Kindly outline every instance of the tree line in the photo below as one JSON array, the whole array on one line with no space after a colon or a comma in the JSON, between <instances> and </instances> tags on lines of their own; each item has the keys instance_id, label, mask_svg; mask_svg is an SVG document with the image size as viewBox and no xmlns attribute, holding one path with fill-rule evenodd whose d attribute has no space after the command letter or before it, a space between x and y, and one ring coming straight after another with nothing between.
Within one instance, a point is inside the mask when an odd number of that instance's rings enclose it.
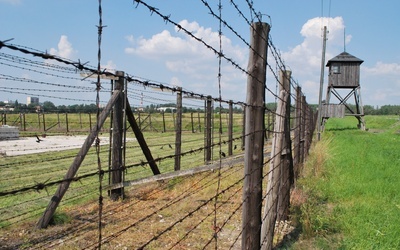
<instances>
[{"instance_id":1,"label":"tree line","mask_svg":"<svg viewBox=\"0 0 400 250\"><path fill-rule=\"evenodd\" d=\"M39 105L35 104L21 104L16 101L13 103L0 102L0 111L12 113L24 113L47 112L74 113L93 113L97 112L97 108L96 104L90 104L56 105L50 101L46 101ZM364 115L400 115L400 105L386 105L380 106L364 105ZM177 104L173 103L157 104L148 105L142 108L136 107L131 107L132 110L150 113L154 113L159 112L158 108L165 107L175 108ZM185 113L204 112L204 108L198 108L186 107L182 107L182 112ZM228 107L214 107L214 111L218 113L225 113L229 112ZM266 106L267 110L276 110L276 103L267 103ZM242 113L243 111L242 107L238 106L233 106L233 113ZM309 105L316 111L318 107L317 103ZM175 110L167 108L164 112L172 112ZM351 104L348 104L354 111L355 105Z\"/></svg>"}]
</instances>

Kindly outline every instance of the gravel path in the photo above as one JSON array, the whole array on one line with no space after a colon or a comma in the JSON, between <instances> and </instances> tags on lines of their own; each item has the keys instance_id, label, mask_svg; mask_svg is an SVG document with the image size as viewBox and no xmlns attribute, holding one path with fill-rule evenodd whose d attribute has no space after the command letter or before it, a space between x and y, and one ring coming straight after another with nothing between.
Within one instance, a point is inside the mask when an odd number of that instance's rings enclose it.
<instances>
[{"instance_id":1,"label":"gravel path","mask_svg":"<svg viewBox=\"0 0 400 250\"><path fill-rule=\"evenodd\" d=\"M12 156L30 154L53 151L58 151L77 148L81 148L87 136L48 136L46 137L39 137L40 140L39 143L36 137L22 137L16 140L0 140L0 155L7 156ZM109 144L109 137L100 137L100 144L105 145ZM126 140L136 140L132 138L128 139Z\"/></svg>"}]
</instances>

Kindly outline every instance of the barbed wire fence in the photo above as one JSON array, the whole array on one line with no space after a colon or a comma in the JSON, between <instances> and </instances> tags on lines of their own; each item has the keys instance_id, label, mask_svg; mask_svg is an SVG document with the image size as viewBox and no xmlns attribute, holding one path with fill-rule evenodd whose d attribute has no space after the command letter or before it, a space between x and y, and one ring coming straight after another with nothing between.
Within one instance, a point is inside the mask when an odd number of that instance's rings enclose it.
<instances>
[{"instance_id":1,"label":"barbed wire fence","mask_svg":"<svg viewBox=\"0 0 400 250\"><path fill-rule=\"evenodd\" d=\"M205 1L201 1L211 17L219 23L220 39L223 26L241 41L261 64L250 64L246 70L220 48L215 48L146 1L134 0L135 8L142 6L150 11L151 17L176 27L217 56L220 65L222 60L247 76L247 81L262 88L259 102L224 100L221 85L217 97L119 72L112 72L4 41L0 41L0 63L4 66L29 72L38 76L56 77L59 81L45 81L0 74L1 82L25 82L39 86L26 88L0 87L3 92L29 94L49 89L42 97L78 101L88 101L73 98L73 91L108 92L111 96L109 103L96 97L97 107L106 103L96 120L102 120L100 127L88 114L88 121L75 121L75 130L81 133L84 127L89 133L84 146L77 144L81 151L69 150L61 155L45 152L30 157L4 156L0 165L4 173L0 185L1 212L0 227L4 230L30 222L47 212L52 202L57 202L59 214L53 212L46 223L37 223L43 229L64 213L70 213L73 222L56 232L36 234L32 233L25 237L24 242L17 241L13 243L1 238L5 246L18 247L28 243L32 249L53 248L68 246L84 249L127 247L138 249L155 248L236 249L248 247L255 249L271 249L282 236L278 226L288 218L291 189L309 150L315 125L315 117L298 85L291 76L269 34L259 30L256 25L270 26L261 20L261 15L254 9L252 1L245 0L246 9L241 9L237 1L228 1L240 17L248 25L253 37L257 37L264 50L258 50L251 42L247 42L223 16L223 3L214 6ZM114 106L120 93L124 95L121 99L127 121L123 132L134 130L118 146L111 131L116 130ZM132 112L130 103L136 102L138 111L146 102L154 107L167 103L176 103L176 113L152 113ZM62 126L61 118L46 118L45 113L36 118L38 127L32 125L32 136L40 131L48 132ZM31 131L25 121L36 122L20 114L16 117L8 114L2 117L3 124L19 124L21 130ZM102 197L102 191L121 190L124 201L113 202ZM124 152L118 166L112 167L112 151L116 145ZM266 94L277 100L276 109L266 107ZM100 149L100 142L106 140L107 135L96 139L96 148L92 147L96 136L109 132L108 143ZM75 211L77 206L97 199L99 203ZM99 77L95 86L89 78L78 77L80 73ZM57 195L57 189L67 184L69 188L64 195ZM64 150L63 146L43 146L44 150ZM65 128L71 133L73 125L66 118ZM197 112L183 113L182 107L191 107ZM110 175L108 186L103 186L101 179ZM248 163L254 152L258 152L256 162ZM125 86L123 91L115 88L119 80ZM111 181L114 173L122 177L118 182ZM225 73L220 68L216 78L223 79ZM260 126L248 130L253 123L256 118ZM255 175L258 179L250 185L245 184ZM264 71L261 78L251 68ZM233 114L234 105L244 113ZM187 181L189 175L198 176L194 181ZM228 112L222 113L222 106L228 106ZM219 104L219 113L215 113L215 103ZM64 175L74 167L73 175ZM69 165L78 159L79 165ZM251 17L246 17L245 11L249 11ZM145 155L146 146L151 155ZM272 74L272 79L262 79ZM259 142L254 150L254 140ZM196 202L186 204L189 199ZM276 84L279 90L273 90Z\"/></svg>"}]
</instances>

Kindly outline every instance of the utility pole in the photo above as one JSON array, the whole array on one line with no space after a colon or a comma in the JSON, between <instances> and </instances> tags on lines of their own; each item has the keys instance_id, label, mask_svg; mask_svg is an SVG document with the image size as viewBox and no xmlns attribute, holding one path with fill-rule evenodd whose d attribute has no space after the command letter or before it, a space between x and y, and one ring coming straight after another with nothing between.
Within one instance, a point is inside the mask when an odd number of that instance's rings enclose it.
<instances>
[{"instance_id":1,"label":"utility pole","mask_svg":"<svg viewBox=\"0 0 400 250\"><path fill-rule=\"evenodd\" d=\"M318 136L317 137L319 142L321 136L322 110L322 96L323 92L324 76L325 62L326 42L327 38L326 37L327 32L327 28L328 27L324 26L323 41L322 57L321 64L320 84L319 99L318 116L317 123L318 121L317 128L318 133L317 131Z\"/></svg>"}]
</instances>

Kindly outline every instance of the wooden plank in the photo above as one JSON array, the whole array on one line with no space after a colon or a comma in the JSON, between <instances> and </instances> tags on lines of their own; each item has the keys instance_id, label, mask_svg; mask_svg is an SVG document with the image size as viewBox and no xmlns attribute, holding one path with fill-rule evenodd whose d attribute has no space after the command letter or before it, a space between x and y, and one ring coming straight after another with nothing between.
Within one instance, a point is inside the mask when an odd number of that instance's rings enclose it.
<instances>
[{"instance_id":1,"label":"wooden plank","mask_svg":"<svg viewBox=\"0 0 400 250\"><path fill-rule=\"evenodd\" d=\"M104 74L100 74L100 79L119 80L118 79L120 78L117 76L110 75ZM97 78L98 76L98 74L92 73L80 73L80 76L84 78Z\"/></svg>"},{"instance_id":2,"label":"wooden plank","mask_svg":"<svg viewBox=\"0 0 400 250\"><path fill-rule=\"evenodd\" d=\"M152 176L138 179L137 180L127 181L122 184L113 185L106 187L109 190L117 188L132 186L140 185L158 181L166 180L178 177L188 176L207 171L215 171L215 169L219 168L220 164L219 162L215 162L217 163L209 164L205 165L185 170L181 170ZM238 164L243 162L243 154L234 157L226 158L222 161L222 168L230 167L233 165ZM267 157L271 154L267 153L266 152L265 157Z\"/></svg>"}]
</instances>

